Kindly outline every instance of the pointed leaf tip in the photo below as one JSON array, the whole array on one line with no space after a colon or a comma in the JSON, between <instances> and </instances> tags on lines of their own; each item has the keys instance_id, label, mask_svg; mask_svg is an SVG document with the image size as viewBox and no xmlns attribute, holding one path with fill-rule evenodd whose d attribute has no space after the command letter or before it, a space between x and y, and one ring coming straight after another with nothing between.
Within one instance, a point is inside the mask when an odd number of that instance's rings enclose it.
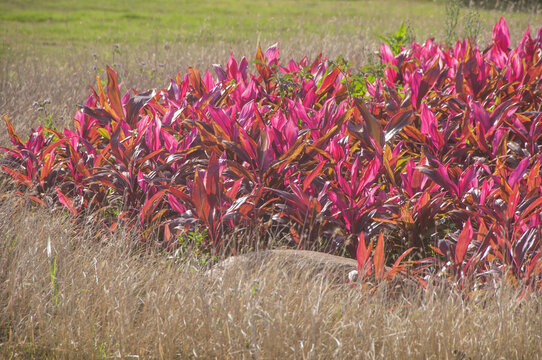
<instances>
[{"instance_id":1,"label":"pointed leaf tip","mask_svg":"<svg viewBox=\"0 0 542 360\"><path fill-rule=\"evenodd\" d=\"M526 159L521 160L517 166L511 173L508 179L508 183L511 188L513 188L517 182L523 178L530 163L530 159L528 158L524 158Z\"/></svg>"},{"instance_id":2,"label":"pointed leaf tip","mask_svg":"<svg viewBox=\"0 0 542 360\"><path fill-rule=\"evenodd\" d=\"M106 64L106 70L108 75L107 94L111 107L117 115L117 120L125 120L125 115L123 110L117 77L117 73L110 67Z\"/></svg>"},{"instance_id":3,"label":"pointed leaf tip","mask_svg":"<svg viewBox=\"0 0 542 360\"><path fill-rule=\"evenodd\" d=\"M501 17L499 21L495 26L493 31L492 38L493 42L497 45L500 50L507 51L510 44L510 39L509 30L504 17Z\"/></svg>"}]
</instances>

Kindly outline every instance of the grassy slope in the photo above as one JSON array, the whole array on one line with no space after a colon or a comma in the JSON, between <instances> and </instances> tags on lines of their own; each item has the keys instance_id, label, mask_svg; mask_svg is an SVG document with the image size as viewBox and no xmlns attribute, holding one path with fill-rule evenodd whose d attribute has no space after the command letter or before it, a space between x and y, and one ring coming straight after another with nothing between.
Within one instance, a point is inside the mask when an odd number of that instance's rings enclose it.
<instances>
[{"instance_id":1,"label":"grassy slope","mask_svg":"<svg viewBox=\"0 0 542 360\"><path fill-rule=\"evenodd\" d=\"M386 12L393 14L401 13L401 19L408 18L416 14L423 16L431 15L434 5L416 2L406 6L387 1L362 2L358 1L293 1L289 0L267 1L232 0L220 1L164 1L160 2L138 1L122 1L114 2L97 0L90 3L82 1L30 1L13 4L9 3L0 4L0 18L6 30L5 37L8 44L33 39L34 44L44 44L53 45L65 42L79 44L98 42L131 44L151 42L157 37L161 40L170 42L191 40L198 36L206 36L212 41L222 40L231 41L262 35L279 34L286 37L302 36L307 31L321 33L331 30L340 31L357 31L351 27L339 29L344 22L348 23L355 19L374 19L374 15ZM384 29L372 26L376 32Z\"/></svg>"},{"instance_id":2,"label":"grassy slope","mask_svg":"<svg viewBox=\"0 0 542 360\"><path fill-rule=\"evenodd\" d=\"M534 358L542 356L540 330L540 298L533 298L519 306L510 290L503 287L467 302L458 294L414 294L389 302L385 295L370 297L357 291L323 290L320 283L278 280L272 272L256 291L234 278L222 284L208 283L191 271L192 259L173 269L152 256L140 259L115 247L103 249L89 244L88 234L74 234L69 222L1 197L0 202L0 233L7 235L0 243L0 357L99 357L138 354L144 357L201 356L259 357L276 358L290 357L387 358L421 357L434 358ZM77 104L83 101L106 63L114 65L126 86L141 89L167 86L167 80L190 65L204 69L212 63L225 63L230 51L252 58L258 37L265 46L280 40L283 57L315 56L320 51L332 58L341 54L362 64L380 42L375 35L394 31L405 19L419 40L429 36L444 37L445 7L434 1L245 1L161 1L92 1L30 1L0 2L0 115L8 114L23 137L40 122L38 117L50 117L57 128L69 125ZM507 12L506 17L515 43L529 23L534 29L542 24L542 14ZM52 291L45 249L48 236L53 240L53 251L58 261L57 290ZM481 15L481 43L485 43L500 12L482 11ZM41 111L31 104L50 98L51 102ZM8 143L4 132L0 132L0 145ZM458 35L464 31L461 18Z\"/></svg>"}]
</instances>

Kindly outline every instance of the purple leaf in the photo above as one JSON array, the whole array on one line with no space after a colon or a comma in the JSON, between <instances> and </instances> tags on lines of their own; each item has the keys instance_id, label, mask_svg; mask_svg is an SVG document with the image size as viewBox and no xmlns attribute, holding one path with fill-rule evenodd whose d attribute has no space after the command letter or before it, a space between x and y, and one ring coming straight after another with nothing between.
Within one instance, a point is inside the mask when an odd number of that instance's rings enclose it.
<instances>
[{"instance_id":1,"label":"purple leaf","mask_svg":"<svg viewBox=\"0 0 542 360\"><path fill-rule=\"evenodd\" d=\"M530 163L530 159L528 158L524 158L526 159L521 160L517 166L511 173L508 179L508 183L511 188L515 188L514 187L519 180L523 177Z\"/></svg>"}]
</instances>

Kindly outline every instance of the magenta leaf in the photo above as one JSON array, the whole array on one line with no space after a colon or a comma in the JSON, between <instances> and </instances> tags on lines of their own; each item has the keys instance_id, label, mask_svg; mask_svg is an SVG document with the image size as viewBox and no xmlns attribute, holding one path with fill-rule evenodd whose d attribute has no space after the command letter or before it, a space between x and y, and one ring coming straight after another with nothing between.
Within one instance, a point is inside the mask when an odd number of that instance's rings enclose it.
<instances>
[{"instance_id":1,"label":"magenta leaf","mask_svg":"<svg viewBox=\"0 0 542 360\"><path fill-rule=\"evenodd\" d=\"M508 27L504 18L505 17L501 17L498 23L494 27L492 35L492 39L494 43L499 49L503 51L507 51L510 44L510 37Z\"/></svg>"}]
</instances>

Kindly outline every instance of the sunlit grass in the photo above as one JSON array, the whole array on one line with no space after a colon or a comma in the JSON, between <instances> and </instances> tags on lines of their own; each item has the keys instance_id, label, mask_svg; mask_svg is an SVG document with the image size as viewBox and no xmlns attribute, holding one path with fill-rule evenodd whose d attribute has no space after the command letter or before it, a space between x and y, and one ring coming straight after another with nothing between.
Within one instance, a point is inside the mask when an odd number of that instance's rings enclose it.
<instances>
[{"instance_id":1,"label":"sunlit grass","mask_svg":"<svg viewBox=\"0 0 542 360\"><path fill-rule=\"evenodd\" d=\"M279 0L273 1L230 0L220 1L113 1L38 1L31 1L0 2L0 25L3 47L12 48L62 49L69 45L82 48L97 47L118 43L128 46L155 43L191 43L200 41L233 43L245 40L255 41L259 38L267 40L288 41L305 37L308 33L316 35L337 35L352 36L362 34L370 38L396 29L405 20L414 35L419 38L444 36L445 1L398 1L394 0L342 1ZM542 15L529 12L507 13L507 20L513 33L525 28L528 22L534 26L542 22ZM479 9L479 14L486 39L489 33L489 27L496 22L500 12ZM466 8L461 16L467 13Z\"/></svg>"}]
</instances>

